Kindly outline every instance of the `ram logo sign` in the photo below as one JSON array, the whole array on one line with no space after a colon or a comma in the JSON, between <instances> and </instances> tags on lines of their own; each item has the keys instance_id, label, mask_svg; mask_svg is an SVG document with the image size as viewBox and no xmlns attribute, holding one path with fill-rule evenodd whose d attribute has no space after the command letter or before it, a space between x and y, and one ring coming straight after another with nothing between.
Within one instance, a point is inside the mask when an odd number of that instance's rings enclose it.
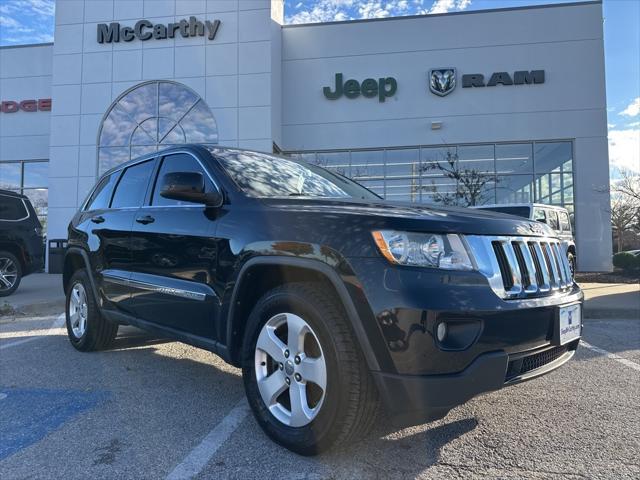
<instances>
[{"instance_id":1,"label":"ram logo sign","mask_svg":"<svg viewBox=\"0 0 640 480\"><path fill-rule=\"evenodd\" d=\"M441 69L431 69L429 72L429 87L431 92L439 96L445 96L452 92L456 86L456 72L455 68L443 68Z\"/></svg>"},{"instance_id":2,"label":"ram logo sign","mask_svg":"<svg viewBox=\"0 0 640 480\"><path fill-rule=\"evenodd\" d=\"M461 87L464 88L506 86L542 84L545 83L545 70L520 70L512 73L506 72L496 72L486 76L480 73L466 74L461 74ZM428 78L430 91L434 94L443 97L447 95L453 91L457 85L456 68L439 68L429 70Z\"/></svg>"},{"instance_id":3,"label":"ram logo sign","mask_svg":"<svg viewBox=\"0 0 640 480\"><path fill-rule=\"evenodd\" d=\"M531 71L515 71L513 76L507 72L494 72L486 82L483 74L466 74L462 76L462 88L481 87L491 87L499 85L505 86L531 84L543 84L545 81L545 70L533 70Z\"/></svg>"}]
</instances>

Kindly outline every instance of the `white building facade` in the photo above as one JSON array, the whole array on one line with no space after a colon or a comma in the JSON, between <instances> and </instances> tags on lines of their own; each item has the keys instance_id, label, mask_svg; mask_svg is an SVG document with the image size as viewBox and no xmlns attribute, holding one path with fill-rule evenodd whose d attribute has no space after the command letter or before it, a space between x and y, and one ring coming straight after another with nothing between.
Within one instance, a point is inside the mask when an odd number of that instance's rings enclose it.
<instances>
[{"instance_id":1,"label":"white building facade","mask_svg":"<svg viewBox=\"0 0 640 480\"><path fill-rule=\"evenodd\" d=\"M49 238L65 238L67 224L100 173L127 159L183 142L221 145L280 152L317 163L352 177L388 199L426 203L477 204L537 202L566 206L574 215L579 270L590 271L610 270L611 232L608 210L608 165L602 5L596 2L388 19L284 26L282 0L57 0L55 44L0 48L0 188L18 189L31 197L47 225Z\"/></svg>"}]
</instances>

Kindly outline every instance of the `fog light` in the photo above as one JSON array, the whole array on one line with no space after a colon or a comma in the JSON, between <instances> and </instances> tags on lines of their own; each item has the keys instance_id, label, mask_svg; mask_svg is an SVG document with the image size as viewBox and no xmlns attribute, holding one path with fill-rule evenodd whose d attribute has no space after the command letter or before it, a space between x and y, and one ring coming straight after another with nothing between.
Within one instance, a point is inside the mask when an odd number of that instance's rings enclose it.
<instances>
[{"instance_id":1,"label":"fog light","mask_svg":"<svg viewBox=\"0 0 640 480\"><path fill-rule=\"evenodd\" d=\"M443 322L438 324L437 329L437 341L442 342L445 338L447 334L447 326L445 322Z\"/></svg>"}]
</instances>

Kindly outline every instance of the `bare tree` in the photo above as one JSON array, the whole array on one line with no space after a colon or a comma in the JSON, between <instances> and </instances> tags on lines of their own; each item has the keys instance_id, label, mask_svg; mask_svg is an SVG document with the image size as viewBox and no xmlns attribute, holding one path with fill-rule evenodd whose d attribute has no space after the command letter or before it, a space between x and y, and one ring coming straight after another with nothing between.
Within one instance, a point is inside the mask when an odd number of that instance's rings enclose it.
<instances>
[{"instance_id":1,"label":"bare tree","mask_svg":"<svg viewBox=\"0 0 640 480\"><path fill-rule=\"evenodd\" d=\"M610 211L612 227L617 236L617 252L623 251L625 233L637 229L640 222L640 203L635 199L627 195L618 195L612 198Z\"/></svg>"},{"instance_id":2,"label":"bare tree","mask_svg":"<svg viewBox=\"0 0 640 480\"><path fill-rule=\"evenodd\" d=\"M611 182L610 190L612 194L629 197L633 199L637 202L640 202L640 174L631 171L627 169L620 169L620 179Z\"/></svg>"},{"instance_id":3,"label":"bare tree","mask_svg":"<svg viewBox=\"0 0 640 480\"><path fill-rule=\"evenodd\" d=\"M434 184L430 185L423 185L422 189L433 193L433 201L447 205L452 205L475 206L484 203L486 197L493 196L493 192L488 192L486 186L491 183L498 183L494 176L485 172L474 169L460 168L457 155L448 150L445 158L441 161L431 162L421 166L420 171L438 171L446 178L453 180L455 183L455 191L443 193L438 190Z\"/></svg>"}]
</instances>

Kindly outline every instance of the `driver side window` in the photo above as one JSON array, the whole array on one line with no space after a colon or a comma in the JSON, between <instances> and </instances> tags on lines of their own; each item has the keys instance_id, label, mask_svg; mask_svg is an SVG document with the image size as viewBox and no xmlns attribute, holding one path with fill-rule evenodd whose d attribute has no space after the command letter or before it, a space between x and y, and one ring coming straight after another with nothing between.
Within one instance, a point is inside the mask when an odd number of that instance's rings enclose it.
<instances>
[{"instance_id":1,"label":"driver side window","mask_svg":"<svg viewBox=\"0 0 640 480\"><path fill-rule=\"evenodd\" d=\"M165 198L160 195L160 187L162 178L168 173L183 172L194 172L203 174L205 182L205 192L209 192L213 191L213 185L210 179L198 161L192 155L180 153L166 156L163 160L156 179L151 205L156 206L194 205L200 205L196 203Z\"/></svg>"}]
</instances>

